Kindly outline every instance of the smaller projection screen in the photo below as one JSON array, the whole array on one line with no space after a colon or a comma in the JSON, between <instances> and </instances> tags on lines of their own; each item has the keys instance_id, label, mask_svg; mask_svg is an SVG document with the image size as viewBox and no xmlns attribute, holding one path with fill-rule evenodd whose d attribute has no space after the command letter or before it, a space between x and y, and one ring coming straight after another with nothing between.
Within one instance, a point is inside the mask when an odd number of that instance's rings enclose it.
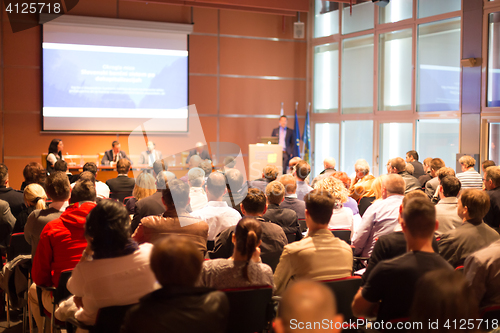
<instances>
[{"instance_id":1,"label":"smaller projection screen","mask_svg":"<svg viewBox=\"0 0 500 333\"><path fill-rule=\"evenodd\" d=\"M44 131L97 132L130 132L145 122L154 123L154 128L149 128L147 132L169 133L188 132L188 35L192 30L192 25L81 17L64 15L56 19L43 24L43 99L42 122Z\"/></svg>"}]
</instances>

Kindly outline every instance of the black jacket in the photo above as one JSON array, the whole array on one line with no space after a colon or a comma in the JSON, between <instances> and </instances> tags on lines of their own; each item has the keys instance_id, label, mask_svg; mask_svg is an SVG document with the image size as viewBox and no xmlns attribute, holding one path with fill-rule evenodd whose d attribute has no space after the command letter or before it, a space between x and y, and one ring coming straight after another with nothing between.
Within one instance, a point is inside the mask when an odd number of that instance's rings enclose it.
<instances>
[{"instance_id":1,"label":"black jacket","mask_svg":"<svg viewBox=\"0 0 500 333\"><path fill-rule=\"evenodd\" d=\"M303 238L298 222L297 214L293 210L289 209L281 209L278 205L274 204L269 204L266 212L262 217L268 219L272 222L282 227L284 232L287 237L289 243L299 240ZM292 235L295 234L295 237Z\"/></svg>"},{"instance_id":2,"label":"black jacket","mask_svg":"<svg viewBox=\"0 0 500 333\"><path fill-rule=\"evenodd\" d=\"M167 210L163 204L162 199L162 191L157 191L156 193L137 202L135 206L135 213L131 224L132 234L138 226L142 218L149 216L162 214Z\"/></svg>"},{"instance_id":3,"label":"black jacket","mask_svg":"<svg viewBox=\"0 0 500 333\"><path fill-rule=\"evenodd\" d=\"M490 198L490 208L483 220L488 225L493 228L499 229L500 219L500 187L494 188L496 189L486 191Z\"/></svg>"},{"instance_id":4,"label":"black jacket","mask_svg":"<svg viewBox=\"0 0 500 333\"><path fill-rule=\"evenodd\" d=\"M119 175L118 177L106 180L106 183L110 189L110 197L114 199L118 199L119 202L123 202L124 197L132 196L132 192L134 188L135 184L135 179L124 175Z\"/></svg>"},{"instance_id":5,"label":"black jacket","mask_svg":"<svg viewBox=\"0 0 500 333\"><path fill-rule=\"evenodd\" d=\"M9 203L10 209L13 216L17 218L20 212L25 208L23 192L14 189L10 187L0 187L0 199L5 201Z\"/></svg>"}]
</instances>

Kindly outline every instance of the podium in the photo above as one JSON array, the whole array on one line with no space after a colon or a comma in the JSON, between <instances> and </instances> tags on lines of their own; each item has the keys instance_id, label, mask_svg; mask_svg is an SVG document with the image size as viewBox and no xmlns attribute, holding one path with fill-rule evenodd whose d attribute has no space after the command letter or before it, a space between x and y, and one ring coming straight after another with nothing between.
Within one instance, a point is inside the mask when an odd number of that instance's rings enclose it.
<instances>
[{"instance_id":1,"label":"podium","mask_svg":"<svg viewBox=\"0 0 500 333\"><path fill-rule=\"evenodd\" d=\"M276 165L281 172L282 168L282 156L283 152L281 146L277 144L249 144L249 180L254 180L262 177L262 173L265 166L269 164Z\"/></svg>"}]
</instances>

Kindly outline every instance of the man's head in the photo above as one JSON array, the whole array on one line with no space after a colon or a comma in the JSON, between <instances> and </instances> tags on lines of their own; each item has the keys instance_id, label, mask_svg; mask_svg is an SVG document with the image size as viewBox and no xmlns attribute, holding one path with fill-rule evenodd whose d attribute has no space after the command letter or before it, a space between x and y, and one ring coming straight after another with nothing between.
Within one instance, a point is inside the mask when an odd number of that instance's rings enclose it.
<instances>
[{"instance_id":1,"label":"man's head","mask_svg":"<svg viewBox=\"0 0 500 333\"><path fill-rule=\"evenodd\" d=\"M282 183L278 182L279 181L274 181L269 183L266 187L266 195L268 203L273 204L279 205L284 200L285 192L285 188Z\"/></svg>"},{"instance_id":2,"label":"man's head","mask_svg":"<svg viewBox=\"0 0 500 333\"><path fill-rule=\"evenodd\" d=\"M458 178L454 176L445 176L440 182L441 186L441 190L444 197L457 197L460 192L461 188L461 184Z\"/></svg>"},{"instance_id":3,"label":"man's head","mask_svg":"<svg viewBox=\"0 0 500 333\"><path fill-rule=\"evenodd\" d=\"M249 188L246 196L243 200L240 205L243 215L262 216L265 212L267 208L267 203L265 194L259 189L255 188Z\"/></svg>"},{"instance_id":4,"label":"man's head","mask_svg":"<svg viewBox=\"0 0 500 333\"><path fill-rule=\"evenodd\" d=\"M360 179L369 174L370 170L370 167L367 161L363 159L358 159L355 163L355 168L356 176L359 180Z\"/></svg>"},{"instance_id":5,"label":"man's head","mask_svg":"<svg viewBox=\"0 0 500 333\"><path fill-rule=\"evenodd\" d=\"M401 225L407 239L408 241L408 236L414 239L430 239L433 237L434 233L437 228L435 207L428 198L418 198L418 197L409 200L404 207Z\"/></svg>"},{"instance_id":6,"label":"man's head","mask_svg":"<svg viewBox=\"0 0 500 333\"><path fill-rule=\"evenodd\" d=\"M432 159L433 158L429 157L425 159L424 158L423 164L423 168L426 173L430 172L430 168L431 168L430 164L432 160Z\"/></svg>"},{"instance_id":7,"label":"man's head","mask_svg":"<svg viewBox=\"0 0 500 333\"><path fill-rule=\"evenodd\" d=\"M405 161L401 158L399 157L395 157L397 158L390 159L387 166L388 173L392 173L396 174L402 172L404 172L406 169L406 165Z\"/></svg>"},{"instance_id":8,"label":"man's head","mask_svg":"<svg viewBox=\"0 0 500 333\"><path fill-rule=\"evenodd\" d=\"M492 166L496 166L495 162L491 160L484 160L486 161L482 162L482 170L484 174L485 172L485 171L488 167Z\"/></svg>"},{"instance_id":9,"label":"man's head","mask_svg":"<svg viewBox=\"0 0 500 333\"><path fill-rule=\"evenodd\" d=\"M163 159L159 160L156 160L153 164L153 170L157 176L161 171L166 171L168 170L168 166Z\"/></svg>"},{"instance_id":10,"label":"man's head","mask_svg":"<svg viewBox=\"0 0 500 333\"><path fill-rule=\"evenodd\" d=\"M69 199L71 192L71 188L69 180L66 174L60 171L57 171L50 174L47 178L45 185L45 189L48 196L50 198L55 202L66 201Z\"/></svg>"},{"instance_id":11,"label":"man's head","mask_svg":"<svg viewBox=\"0 0 500 333\"><path fill-rule=\"evenodd\" d=\"M452 168L446 167L442 167L437 171L436 176L437 176L439 181L441 182L441 181L444 177L451 176L455 177L455 172Z\"/></svg>"},{"instance_id":12,"label":"man's head","mask_svg":"<svg viewBox=\"0 0 500 333\"><path fill-rule=\"evenodd\" d=\"M225 157L223 162L225 169L231 169L235 167L236 163L236 159L232 156L228 156L226 157Z\"/></svg>"},{"instance_id":13,"label":"man's head","mask_svg":"<svg viewBox=\"0 0 500 333\"><path fill-rule=\"evenodd\" d=\"M195 167L197 168L193 168L188 171L188 182L190 187L199 187L203 186L204 181L205 173L201 168Z\"/></svg>"},{"instance_id":14,"label":"man's head","mask_svg":"<svg viewBox=\"0 0 500 333\"><path fill-rule=\"evenodd\" d=\"M290 173L293 173L294 169L299 162L303 160L299 157L297 156L290 159L289 164Z\"/></svg>"},{"instance_id":15,"label":"man's head","mask_svg":"<svg viewBox=\"0 0 500 333\"><path fill-rule=\"evenodd\" d=\"M196 150L199 153L197 154L201 154L203 151L205 146L202 142L198 142L195 144Z\"/></svg>"},{"instance_id":16,"label":"man's head","mask_svg":"<svg viewBox=\"0 0 500 333\"><path fill-rule=\"evenodd\" d=\"M296 192L297 185L296 180L296 178L289 174L285 175L284 175L279 178L279 182L285 187L285 195L295 194Z\"/></svg>"},{"instance_id":17,"label":"man's head","mask_svg":"<svg viewBox=\"0 0 500 333\"><path fill-rule=\"evenodd\" d=\"M172 211L184 209L188 205L189 201L189 195L190 191L189 186L181 180L174 179L169 182L167 187L162 192L162 201L168 211Z\"/></svg>"},{"instance_id":18,"label":"man's head","mask_svg":"<svg viewBox=\"0 0 500 333\"><path fill-rule=\"evenodd\" d=\"M89 181L95 183L96 181L95 175L92 172L88 171L84 171L79 175L78 180L87 181Z\"/></svg>"},{"instance_id":19,"label":"man's head","mask_svg":"<svg viewBox=\"0 0 500 333\"><path fill-rule=\"evenodd\" d=\"M240 190L242 188L244 180L243 174L237 169L228 169L225 174L226 176L228 185L231 192L236 192Z\"/></svg>"},{"instance_id":20,"label":"man's head","mask_svg":"<svg viewBox=\"0 0 500 333\"><path fill-rule=\"evenodd\" d=\"M303 161L301 161L296 165L295 170L295 172L294 172L296 176L300 181L304 181L307 177L309 174L311 170L310 166L307 162Z\"/></svg>"},{"instance_id":21,"label":"man's head","mask_svg":"<svg viewBox=\"0 0 500 333\"><path fill-rule=\"evenodd\" d=\"M8 171L8 169L6 165L2 163L0 163L0 187L7 186L9 178Z\"/></svg>"},{"instance_id":22,"label":"man's head","mask_svg":"<svg viewBox=\"0 0 500 333\"><path fill-rule=\"evenodd\" d=\"M306 217L306 222L309 228L310 221L307 220L312 221L316 224L327 226L331 218L333 211L335 203L335 198L328 192L321 190L315 189L307 194L304 198L305 205L306 209L305 213Z\"/></svg>"},{"instance_id":23,"label":"man's head","mask_svg":"<svg viewBox=\"0 0 500 333\"><path fill-rule=\"evenodd\" d=\"M155 243L150 258L150 266L158 282L164 287L172 286L175 287L193 287L198 279L201 271L203 260L202 254L196 247L193 242L182 237L174 236L168 236Z\"/></svg>"},{"instance_id":24,"label":"man's head","mask_svg":"<svg viewBox=\"0 0 500 333\"><path fill-rule=\"evenodd\" d=\"M95 185L93 181L83 180L79 179L75 184L71 192L71 195L69 203L72 204L77 202L86 201L90 201L94 202L96 199L96 194Z\"/></svg>"},{"instance_id":25,"label":"man's head","mask_svg":"<svg viewBox=\"0 0 500 333\"><path fill-rule=\"evenodd\" d=\"M269 182L276 180L279 174L279 170L277 166L275 165L269 164L265 166L263 170L263 179L264 177L266 181Z\"/></svg>"},{"instance_id":26,"label":"man's head","mask_svg":"<svg viewBox=\"0 0 500 333\"><path fill-rule=\"evenodd\" d=\"M490 200L489 196L485 191L474 189L465 189L461 194L458 201L458 205L457 210L459 217L470 222L471 223L477 225L481 223L483 218L488 212L490 208Z\"/></svg>"},{"instance_id":27,"label":"man's head","mask_svg":"<svg viewBox=\"0 0 500 333\"><path fill-rule=\"evenodd\" d=\"M119 142L115 140L115 141L112 142L112 148L114 153L117 154L120 152L121 146Z\"/></svg>"},{"instance_id":28,"label":"man's head","mask_svg":"<svg viewBox=\"0 0 500 333\"><path fill-rule=\"evenodd\" d=\"M476 160L472 157L467 155L463 155L465 156L460 157L459 161L460 165L461 163L462 171L465 171L472 167L474 167L476 163Z\"/></svg>"},{"instance_id":29,"label":"man's head","mask_svg":"<svg viewBox=\"0 0 500 333\"><path fill-rule=\"evenodd\" d=\"M220 201L226 190L226 180L225 175L219 172L214 172L209 175L206 182L206 188L207 196L209 201Z\"/></svg>"},{"instance_id":30,"label":"man's head","mask_svg":"<svg viewBox=\"0 0 500 333\"><path fill-rule=\"evenodd\" d=\"M484 176L484 184L486 189L488 190L492 190L500 186L500 167L495 166L491 166L486 169Z\"/></svg>"},{"instance_id":31,"label":"man's head","mask_svg":"<svg viewBox=\"0 0 500 333\"><path fill-rule=\"evenodd\" d=\"M409 162L418 161L419 157L417 152L415 150L411 150L406 153L406 162Z\"/></svg>"},{"instance_id":32,"label":"man's head","mask_svg":"<svg viewBox=\"0 0 500 333\"><path fill-rule=\"evenodd\" d=\"M335 169L336 165L336 162L334 158L332 157L327 157L329 158L325 158L323 162L324 166L324 169Z\"/></svg>"},{"instance_id":33,"label":"man's head","mask_svg":"<svg viewBox=\"0 0 500 333\"><path fill-rule=\"evenodd\" d=\"M168 184L168 182L174 179L176 179L176 175L173 173L169 171L162 171L157 175L156 180L156 186L158 190L161 190L166 188L166 184Z\"/></svg>"},{"instance_id":34,"label":"man's head","mask_svg":"<svg viewBox=\"0 0 500 333\"><path fill-rule=\"evenodd\" d=\"M406 185L404 180L400 175L396 174L390 174L383 178L382 183L381 189L382 191L382 198L384 199L392 195L404 195Z\"/></svg>"},{"instance_id":35,"label":"man's head","mask_svg":"<svg viewBox=\"0 0 500 333\"><path fill-rule=\"evenodd\" d=\"M97 167L95 163L93 162L88 162L84 164L83 169L84 173L86 171L88 171L94 174L94 177L97 173Z\"/></svg>"},{"instance_id":36,"label":"man's head","mask_svg":"<svg viewBox=\"0 0 500 333\"><path fill-rule=\"evenodd\" d=\"M68 168L67 162L61 159L61 160L56 161L56 163L54 165L54 171L58 171L67 172Z\"/></svg>"},{"instance_id":37,"label":"man's head","mask_svg":"<svg viewBox=\"0 0 500 333\"><path fill-rule=\"evenodd\" d=\"M150 152L154 150L155 148L155 143L152 141L148 141L147 146L149 152L150 150Z\"/></svg>"},{"instance_id":38,"label":"man's head","mask_svg":"<svg viewBox=\"0 0 500 333\"><path fill-rule=\"evenodd\" d=\"M285 128L287 127L287 117L283 115L279 118L279 123L280 127Z\"/></svg>"},{"instance_id":39,"label":"man's head","mask_svg":"<svg viewBox=\"0 0 500 333\"><path fill-rule=\"evenodd\" d=\"M343 318L342 314L337 314L336 301L331 289L316 281L297 281L287 288L283 294L281 299L279 316L276 318L274 328L277 333L290 333L297 332L298 323L310 323L315 326L310 330L306 332L326 332L320 324L326 320L333 329L327 331L336 333L341 331L341 325Z\"/></svg>"},{"instance_id":40,"label":"man's head","mask_svg":"<svg viewBox=\"0 0 500 333\"><path fill-rule=\"evenodd\" d=\"M25 181L26 184L36 183L40 184L44 183L47 175L46 171L40 163L35 162L31 162L27 164L23 170L23 174Z\"/></svg>"},{"instance_id":41,"label":"man's head","mask_svg":"<svg viewBox=\"0 0 500 333\"><path fill-rule=\"evenodd\" d=\"M130 170L131 164L129 160L127 159L120 159L117 163L117 170L119 174L128 174L129 170Z\"/></svg>"},{"instance_id":42,"label":"man's head","mask_svg":"<svg viewBox=\"0 0 500 333\"><path fill-rule=\"evenodd\" d=\"M430 170L432 178L437 176L437 171L443 167L445 167L445 165L444 161L440 158L433 158L430 163Z\"/></svg>"},{"instance_id":43,"label":"man's head","mask_svg":"<svg viewBox=\"0 0 500 333\"><path fill-rule=\"evenodd\" d=\"M208 177L212 171L212 161L210 160L203 160L200 164L200 166L199 167L203 169L205 173L205 177Z\"/></svg>"},{"instance_id":44,"label":"man's head","mask_svg":"<svg viewBox=\"0 0 500 333\"><path fill-rule=\"evenodd\" d=\"M200 164L202 160L200 156L198 155L195 155L191 156L188 163L189 167L190 168L199 167Z\"/></svg>"}]
</instances>

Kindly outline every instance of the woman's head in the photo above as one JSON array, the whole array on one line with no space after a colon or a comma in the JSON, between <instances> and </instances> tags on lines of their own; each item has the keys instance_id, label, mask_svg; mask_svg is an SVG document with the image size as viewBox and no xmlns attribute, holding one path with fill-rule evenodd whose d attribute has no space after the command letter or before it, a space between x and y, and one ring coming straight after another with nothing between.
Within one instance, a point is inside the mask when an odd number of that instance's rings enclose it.
<instances>
[{"instance_id":1,"label":"woman's head","mask_svg":"<svg viewBox=\"0 0 500 333\"><path fill-rule=\"evenodd\" d=\"M384 177L384 175L383 175L374 179L374 180L372 183L371 188L375 195L376 200L377 199L381 199L382 197L382 185Z\"/></svg>"},{"instance_id":2,"label":"woman's head","mask_svg":"<svg viewBox=\"0 0 500 333\"><path fill-rule=\"evenodd\" d=\"M62 152L63 147L63 143L61 139L53 139L50 144L49 147L48 151L50 155L50 153L62 155L61 150Z\"/></svg>"},{"instance_id":3,"label":"woman's head","mask_svg":"<svg viewBox=\"0 0 500 333\"><path fill-rule=\"evenodd\" d=\"M29 184L24 191L24 199L26 206L30 207L33 206L37 209L46 209L46 202L47 196L44 189L41 185L37 184Z\"/></svg>"},{"instance_id":4,"label":"woman's head","mask_svg":"<svg viewBox=\"0 0 500 333\"><path fill-rule=\"evenodd\" d=\"M351 180L347 174L347 173L339 171L332 172L330 176L340 180L344 185L347 189L349 189L351 185Z\"/></svg>"},{"instance_id":5,"label":"woman's head","mask_svg":"<svg viewBox=\"0 0 500 333\"><path fill-rule=\"evenodd\" d=\"M235 245L235 250L241 255L246 257L247 263L249 262L257 247L260 245L262 233L262 228L261 223L252 217L243 217L238 223L235 229L234 237ZM248 274L247 265L246 265L243 272L243 276L248 280Z\"/></svg>"},{"instance_id":6,"label":"woman's head","mask_svg":"<svg viewBox=\"0 0 500 333\"><path fill-rule=\"evenodd\" d=\"M35 183L39 184L43 186L45 183L47 175L45 170L42 165L36 162L29 162L25 167L23 171L23 174L25 181L26 184L30 184Z\"/></svg>"},{"instance_id":7,"label":"woman's head","mask_svg":"<svg viewBox=\"0 0 500 333\"><path fill-rule=\"evenodd\" d=\"M156 188L155 179L150 173L143 171L136 177L135 184L132 195L138 200L148 197L152 195L156 192Z\"/></svg>"},{"instance_id":8,"label":"woman's head","mask_svg":"<svg viewBox=\"0 0 500 333\"><path fill-rule=\"evenodd\" d=\"M348 192L342 181L331 176L323 179L319 181L314 185L314 189L326 191L334 197L336 205L340 205L348 200Z\"/></svg>"},{"instance_id":9,"label":"woman's head","mask_svg":"<svg viewBox=\"0 0 500 333\"><path fill-rule=\"evenodd\" d=\"M126 208L121 204L113 200L101 200L91 212L87 216L85 227L85 235L93 250L95 259L115 257L121 256L124 250L129 243L130 233L130 219Z\"/></svg>"}]
</instances>

